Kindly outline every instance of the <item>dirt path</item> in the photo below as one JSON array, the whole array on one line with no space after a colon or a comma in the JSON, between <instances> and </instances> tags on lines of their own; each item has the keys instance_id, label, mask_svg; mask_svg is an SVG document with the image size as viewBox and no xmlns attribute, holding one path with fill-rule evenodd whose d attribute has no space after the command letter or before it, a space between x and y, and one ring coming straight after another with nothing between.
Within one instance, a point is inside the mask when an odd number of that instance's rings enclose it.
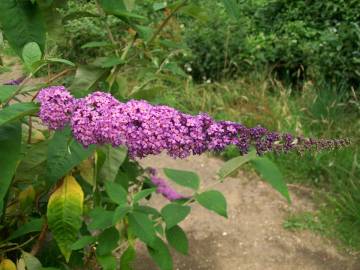
<instances>
[{"instance_id":1,"label":"dirt path","mask_svg":"<svg viewBox=\"0 0 360 270\"><path fill-rule=\"evenodd\" d=\"M190 245L190 256L186 257L173 252L176 270L294 270L331 270L360 269L360 261L348 255L339 253L333 244L310 232L291 232L281 227L284 219L289 211L295 211L308 210L313 208L311 201L303 195L297 195L292 192L293 205L289 206L281 196L266 184L259 180L256 175L240 172L236 178L229 179L224 183L215 187L224 193L228 203L229 219L224 219L198 206L193 207L191 214L181 225L188 234ZM214 176L221 165L223 161L204 155L200 157L194 157L184 160L174 160L164 156L147 158L140 163L144 165L159 168L168 167L195 171L201 176L203 188L214 183ZM135 270L152 270L158 269L150 260L144 247L140 243L138 247L139 253L135 266ZM165 201L160 195L156 195L152 203L156 207L160 208Z\"/></svg>"}]
</instances>

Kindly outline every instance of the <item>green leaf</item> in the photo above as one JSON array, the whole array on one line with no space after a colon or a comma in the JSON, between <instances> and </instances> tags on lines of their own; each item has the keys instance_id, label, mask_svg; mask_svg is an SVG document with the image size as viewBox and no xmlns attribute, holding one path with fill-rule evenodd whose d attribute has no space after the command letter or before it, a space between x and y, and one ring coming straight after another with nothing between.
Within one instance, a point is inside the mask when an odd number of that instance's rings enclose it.
<instances>
[{"instance_id":1,"label":"green leaf","mask_svg":"<svg viewBox=\"0 0 360 270\"><path fill-rule=\"evenodd\" d=\"M60 131L56 131L54 137L50 140L48 149L47 172L47 178L51 183L55 182L65 175L74 167L79 164L84 160L88 158L94 152L95 146L90 146L87 148L85 148L80 144L74 140L72 140L70 129L66 128Z\"/></svg>"},{"instance_id":2,"label":"green leaf","mask_svg":"<svg viewBox=\"0 0 360 270\"><path fill-rule=\"evenodd\" d=\"M19 119L27 115L31 115L37 112L39 108L40 107L36 104L32 102L26 102L22 103L16 103L7 107L3 108L0 112L0 126Z\"/></svg>"},{"instance_id":3,"label":"green leaf","mask_svg":"<svg viewBox=\"0 0 360 270\"><path fill-rule=\"evenodd\" d=\"M41 231L44 221L42 218L35 218L30 221L26 223L13 232L7 240L8 241L10 241L24 235L29 234L27 233L37 232Z\"/></svg>"},{"instance_id":4,"label":"green leaf","mask_svg":"<svg viewBox=\"0 0 360 270\"><path fill-rule=\"evenodd\" d=\"M152 246L153 242L156 238L156 234L153 225L151 221L146 214L145 214L138 212L132 212L128 214L129 227L132 231L140 240L149 245Z\"/></svg>"},{"instance_id":5,"label":"green leaf","mask_svg":"<svg viewBox=\"0 0 360 270\"><path fill-rule=\"evenodd\" d=\"M30 42L36 42L40 47L43 52L45 45L45 26L40 9L37 4L33 4L29 1L7 0L0 0L0 23L2 27L2 30L6 38L10 45L19 56L22 56L23 47Z\"/></svg>"},{"instance_id":6,"label":"green leaf","mask_svg":"<svg viewBox=\"0 0 360 270\"><path fill-rule=\"evenodd\" d=\"M226 11L232 18L237 20L239 19L241 15L239 11L239 6L236 1L237 0L223 0L223 3L225 7Z\"/></svg>"},{"instance_id":7,"label":"green leaf","mask_svg":"<svg viewBox=\"0 0 360 270\"><path fill-rule=\"evenodd\" d=\"M206 191L197 195L196 198L197 202L204 207L210 210L215 212L220 215L227 218L227 205L226 200L222 193L218 191L214 190L209 190L211 191Z\"/></svg>"},{"instance_id":8,"label":"green leaf","mask_svg":"<svg viewBox=\"0 0 360 270\"><path fill-rule=\"evenodd\" d=\"M150 189L146 189L139 191L141 192L136 193L133 199L134 204L135 203L146 197L147 197L152 193L156 191L156 188L148 188Z\"/></svg>"},{"instance_id":9,"label":"green leaf","mask_svg":"<svg viewBox=\"0 0 360 270\"><path fill-rule=\"evenodd\" d=\"M14 85L0 85L0 103L2 103L9 99L12 95L18 88L18 86Z\"/></svg>"},{"instance_id":10,"label":"green leaf","mask_svg":"<svg viewBox=\"0 0 360 270\"><path fill-rule=\"evenodd\" d=\"M161 270L172 270L173 268L173 264L171 255L168 248L164 242L159 238L156 238L154 242L153 246L148 246L148 251L153 260L154 260Z\"/></svg>"},{"instance_id":11,"label":"green leaf","mask_svg":"<svg viewBox=\"0 0 360 270\"><path fill-rule=\"evenodd\" d=\"M68 60L60 58L48 58L47 57L46 62L55 63L60 63L71 66L75 67L76 65L72 62Z\"/></svg>"},{"instance_id":12,"label":"green leaf","mask_svg":"<svg viewBox=\"0 0 360 270\"><path fill-rule=\"evenodd\" d=\"M166 229L165 234L166 234L166 238L169 244L179 252L185 255L188 255L188 251L189 245L188 240L185 233L182 229L182 228L177 225L169 229Z\"/></svg>"},{"instance_id":13,"label":"green leaf","mask_svg":"<svg viewBox=\"0 0 360 270\"><path fill-rule=\"evenodd\" d=\"M252 151L247 154L248 155L240 156L236 157L229 160L223 164L218 173L218 174L220 177L221 178L225 178L237 171L239 168L240 167L244 164L255 158L256 158L256 151Z\"/></svg>"},{"instance_id":14,"label":"green leaf","mask_svg":"<svg viewBox=\"0 0 360 270\"><path fill-rule=\"evenodd\" d=\"M104 11L108 14L117 16L119 18L124 21L128 23L128 19L137 19L144 20L147 18L140 15L128 12L125 5L123 1L113 0L99 0L99 2Z\"/></svg>"},{"instance_id":15,"label":"green leaf","mask_svg":"<svg viewBox=\"0 0 360 270\"><path fill-rule=\"evenodd\" d=\"M193 172L189 171L178 170L166 168L163 169L165 174L169 179L182 186L190 188L194 190L198 190L200 182L200 180L197 174Z\"/></svg>"},{"instance_id":16,"label":"green leaf","mask_svg":"<svg viewBox=\"0 0 360 270\"><path fill-rule=\"evenodd\" d=\"M176 225L187 217L191 210L192 209L188 206L184 206L179 204L171 203L162 208L161 213L165 221L166 225L168 229Z\"/></svg>"},{"instance_id":17,"label":"green leaf","mask_svg":"<svg viewBox=\"0 0 360 270\"><path fill-rule=\"evenodd\" d=\"M28 42L24 47L22 53L22 57L25 64L29 70L32 70L33 65L37 62L41 60L42 54L41 50L39 46L36 42Z\"/></svg>"},{"instance_id":18,"label":"green leaf","mask_svg":"<svg viewBox=\"0 0 360 270\"><path fill-rule=\"evenodd\" d=\"M87 17L91 17L95 18L100 16L99 15L92 13L84 11L78 11L70 13L69 14L65 16L62 20L63 24L66 24L68 21L82 18Z\"/></svg>"},{"instance_id":19,"label":"green leaf","mask_svg":"<svg viewBox=\"0 0 360 270\"><path fill-rule=\"evenodd\" d=\"M90 66L79 66L76 71L75 76L73 82L69 88L73 95L77 98L82 97L86 95L90 92L90 90L94 88L101 79L103 77L110 71L108 70Z\"/></svg>"},{"instance_id":20,"label":"green leaf","mask_svg":"<svg viewBox=\"0 0 360 270\"><path fill-rule=\"evenodd\" d=\"M157 3L154 3L153 5L153 9L154 11L158 11L163 9L167 7L167 3L165 2L161 2Z\"/></svg>"},{"instance_id":21,"label":"green leaf","mask_svg":"<svg viewBox=\"0 0 360 270\"><path fill-rule=\"evenodd\" d=\"M106 210L100 207L96 207L89 212L89 216L91 217L91 221L88 225L89 230L105 229L113 225L113 219L114 213L115 212Z\"/></svg>"},{"instance_id":22,"label":"green leaf","mask_svg":"<svg viewBox=\"0 0 360 270\"><path fill-rule=\"evenodd\" d=\"M90 235L86 235L77 240L71 247L72 250L77 250L82 249L91 244L95 242L96 240L96 238L95 237Z\"/></svg>"},{"instance_id":23,"label":"green leaf","mask_svg":"<svg viewBox=\"0 0 360 270\"><path fill-rule=\"evenodd\" d=\"M252 159L252 163L263 179L268 182L271 186L281 194L287 199L289 203L291 203L291 199L286 184L283 179L283 177L278 167L270 160L266 158L257 158L253 160Z\"/></svg>"},{"instance_id":24,"label":"green leaf","mask_svg":"<svg viewBox=\"0 0 360 270\"><path fill-rule=\"evenodd\" d=\"M111 200L120 205L122 204L126 204L127 202L127 192L121 185L114 182L105 181L105 189Z\"/></svg>"},{"instance_id":25,"label":"green leaf","mask_svg":"<svg viewBox=\"0 0 360 270\"><path fill-rule=\"evenodd\" d=\"M118 221L123 219L126 215L126 214L130 212L132 208L130 206L126 205L120 205L115 209L113 217L113 223L114 225L117 224Z\"/></svg>"},{"instance_id":26,"label":"green leaf","mask_svg":"<svg viewBox=\"0 0 360 270\"><path fill-rule=\"evenodd\" d=\"M84 195L80 185L76 181L74 177L70 176L66 176L61 184L50 197L48 203L47 213L48 225L59 247L67 262L69 262L72 250L72 245L78 240L78 234L82 224L83 205Z\"/></svg>"},{"instance_id":27,"label":"green leaf","mask_svg":"<svg viewBox=\"0 0 360 270\"><path fill-rule=\"evenodd\" d=\"M110 42L106 41L94 41L86 43L80 47L83 49L88 48L105 47L110 47L113 45Z\"/></svg>"},{"instance_id":28,"label":"green leaf","mask_svg":"<svg viewBox=\"0 0 360 270\"><path fill-rule=\"evenodd\" d=\"M19 123L7 124L9 125L0 126L0 184L0 216L2 215L4 206L4 198L5 198L12 181L12 179L16 169L19 158L20 160L21 146L21 138L22 134L21 129L21 124Z\"/></svg>"},{"instance_id":29,"label":"green leaf","mask_svg":"<svg viewBox=\"0 0 360 270\"><path fill-rule=\"evenodd\" d=\"M42 266L41 262L34 256L28 252L22 251L22 257L25 263L26 269L29 270L41 270Z\"/></svg>"},{"instance_id":30,"label":"green leaf","mask_svg":"<svg viewBox=\"0 0 360 270\"><path fill-rule=\"evenodd\" d=\"M100 178L104 181L109 181L113 182L114 181L119 170L119 168L124 162L126 158L127 154L127 150L123 147L119 147L115 148L110 145L105 146L100 149L106 154L106 158L101 168L100 173Z\"/></svg>"},{"instance_id":31,"label":"green leaf","mask_svg":"<svg viewBox=\"0 0 360 270\"><path fill-rule=\"evenodd\" d=\"M114 66L120 65L125 63L126 62L118 57L114 56L110 56L108 57L99 57L95 59L96 60L92 62L91 65L94 66L102 68L110 68Z\"/></svg>"},{"instance_id":32,"label":"green leaf","mask_svg":"<svg viewBox=\"0 0 360 270\"><path fill-rule=\"evenodd\" d=\"M98 237L98 245L96 251L97 255L102 256L110 254L118 245L118 243L119 239L120 239L118 230L114 227L110 227L110 228L104 230Z\"/></svg>"},{"instance_id":33,"label":"green leaf","mask_svg":"<svg viewBox=\"0 0 360 270\"><path fill-rule=\"evenodd\" d=\"M103 256L96 256L97 260L102 267L101 269L104 270L115 270L116 268L116 258L112 255L107 255Z\"/></svg>"},{"instance_id":34,"label":"green leaf","mask_svg":"<svg viewBox=\"0 0 360 270\"><path fill-rule=\"evenodd\" d=\"M128 246L128 247L123 253L121 256L120 261L120 270L133 270L132 266L131 268L131 263L135 260L136 256L136 251L133 246Z\"/></svg>"}]
</instances>

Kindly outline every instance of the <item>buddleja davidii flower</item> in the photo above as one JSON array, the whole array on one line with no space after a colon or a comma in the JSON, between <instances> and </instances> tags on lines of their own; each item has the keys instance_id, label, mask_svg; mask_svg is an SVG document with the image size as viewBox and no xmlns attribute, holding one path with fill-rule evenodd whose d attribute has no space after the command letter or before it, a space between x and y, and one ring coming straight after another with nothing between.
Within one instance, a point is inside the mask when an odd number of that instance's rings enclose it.
<instances>
[{"instance_id":1,"label":"buddleja davidii flower","mask_svg":"<svg viewBox=\"0 0 360 270\"><path fill-rule=\"evenodd\" d=\"M163 179L157 176L157 172L156 169L152 168L150 168L150 179L153 184L157 187L156 192L162 195L167 199L170 201L172 201L182 199L186 199L189 198L180 194L167 183L166 180Z\"/></svg>"},{"instance_id":2,"label":"buddleja davidii flower","mask_svg":"<svg viewBox=\"0 0 360 270\"><path fill-rule=\"evenodd\" d=\"M37 99L41 104L39 115L41 119L49 128L54 130L62 128L69 123L71 118L75 102L74 97L67 91L65 87L61 86L52 86L47 88L42 89L37 96Z\"/></svg>"}]
</instances>

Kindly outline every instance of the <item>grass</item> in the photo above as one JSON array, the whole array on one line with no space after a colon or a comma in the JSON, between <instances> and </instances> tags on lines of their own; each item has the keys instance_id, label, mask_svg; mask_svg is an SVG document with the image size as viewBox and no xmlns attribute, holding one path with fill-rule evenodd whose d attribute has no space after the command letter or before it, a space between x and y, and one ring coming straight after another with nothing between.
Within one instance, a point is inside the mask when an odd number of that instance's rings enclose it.
<instances>
[{"instance_id":1,"label":"grass","mask_svg":"<svg viewBox=\"0 0 360 270\"><path fill-rule=\"evenodd\" d=\"M293 229L309 229L333 238L340 239L344 245L356 250L360 250L360 182L360 163L359 159L360 149L358 142L360 131L360 99L353 89L336 89L328 85L319 88L308 81L302 91L294 91L261 75L256 76L242 80L197 85L187 84L184 92L177 89L167 91L157 102L169 104L177 108L190 113L197 113L201 111L210 113L214 118L238 121L250 126L261 124L269 129L301 135L329 138L349 137L353 139L353 144L351 148L338 151L305 154L301 157L295 153L279 156L269 155L278 165L289 183L299 183L320 191L327 196L316 199L319 211L315 213L304 213L297 216L291 216L285 221L284 226ZM237 156L238 152L232 148L222 155L226 159Z\"/></svg>"}]
</instances>

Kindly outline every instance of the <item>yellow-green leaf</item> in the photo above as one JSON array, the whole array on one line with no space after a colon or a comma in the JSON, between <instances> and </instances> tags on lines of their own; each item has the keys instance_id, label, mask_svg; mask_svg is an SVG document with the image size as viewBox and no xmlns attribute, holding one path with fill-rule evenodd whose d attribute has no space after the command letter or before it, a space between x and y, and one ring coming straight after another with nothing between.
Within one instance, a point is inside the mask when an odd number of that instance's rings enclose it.
<instances>
[{"instance_id":1,"label":"yellow-green leaf","mask_svg":"<svg viewBox=\"0 0 360 270\"><path fill-rule=\"evenodd\" d=\"M75 178L71 176L66 176L63 181L60 187L50 196L48 204L47 215L49 228L52 232L59 247L66 260L69 261L72 249L72 245L78 240L78 232L81 227L82 223L83 204L84 196L81 186L77 183Z\"/></svg>"},{"instance_id":2,"label":"yellow-green leaf","mask_svg":"<svg viewBox=\"0 0 360 270\"><path fill-rule=\"evenodd\" d=\"M15 263L8 259L5 259L1 261L0 266L0 270L15 270L17 269Z\"/></svg>"}]
</instances>

